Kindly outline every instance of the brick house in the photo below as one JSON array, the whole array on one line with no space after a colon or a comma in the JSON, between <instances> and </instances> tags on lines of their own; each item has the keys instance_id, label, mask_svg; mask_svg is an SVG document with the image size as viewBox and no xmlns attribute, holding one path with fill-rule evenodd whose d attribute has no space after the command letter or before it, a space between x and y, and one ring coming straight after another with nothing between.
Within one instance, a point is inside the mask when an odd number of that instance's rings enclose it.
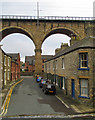
<instances>
[{"instance_id":1,"label":"brick house","mask_svg":"<svg viewBox=\"0 0 95 120\"><path fill-rule=\"evenodd\" d=\"M25 70L28 72L35 72L35 56L25 56ZM44 72L44 62L52 57L52 55L42 55L42 72Z\"/></svg>"},{"instance_id":2,"label":"brick house","mask_svg":"<svg viewBox=\"0 0 95 120\"><path fill-rule=\"evenodd\" d=\"M20 78L20 54L18 53L13 53L9 54L9 52L8 55L10 55L12 57L12 61L11 74L11 78L12 80L16 80Z\"/></svg>"},{"instance_id":3,"label":"brick house","mask_svg":"<svg viewBox=\"0 0 95 120\"><path fill-rule=\"evenodd\" d=\"M45 76L49 79L51 79L53 83L57 85L62 89L63 89L65 95L71 96L71 98L76 99L82 103L85 104L90 105L95 107L95 103L94 105L95 99L94 101L95 97L95 66L95 37L91 36L87 36L87 37L80 41L74 44L69 47L68 46L63 49L61 50L60 48L59 53L56 49L56 53L54 57L53 57L49 60L44 63L44 68ZM64 48L64 44L63 47Z\"/></svg>"},{"instance_id":4,"label":"brick house","mask_svg":"<svg viewBox=\"0 0 95 120\"><path fill-rule=\"evenodd\" d=\"M17 80L17 67L18 63L16 61L12 60L11 73L11 78L12 82L13 80Z\"/></svg>"},{"instance_id":5,"label":"brick house","mask_svg":"<svg viewBox=\"0 0 95 120\"><path fill-rule=\"evenodd\" d=\"M15 54L14 53L12 54L5 53L1 48L0 46L0 89L3 88L13 80L16 80L20 78L20 57L19 53Z\"/></svg>"},{"instance_id":6,"label":"brick house","mask_svg":"<svg viewBox=\"0 0 95 120\"><path fill-rule=\"evenodd\" d=\"M25 56L25 71L28 72L34 72L35 70L35 56Z\"/></svg>"}]
</instances>

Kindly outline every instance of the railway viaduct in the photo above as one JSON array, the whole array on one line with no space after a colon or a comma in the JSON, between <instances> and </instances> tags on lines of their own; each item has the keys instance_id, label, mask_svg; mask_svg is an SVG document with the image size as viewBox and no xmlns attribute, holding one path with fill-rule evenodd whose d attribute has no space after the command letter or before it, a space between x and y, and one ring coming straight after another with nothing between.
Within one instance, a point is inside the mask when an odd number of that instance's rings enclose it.
<instances>
[{"instance_id":1,"label":"railway viaduct","mask_svg":"<svg viewBox=\"0 0 95 120\"><path fill-rule=\"evenodd\" d=\"M41 47L46 38L53 34L59 33L64 34L70 37L71 37L70 45L71 43L71 45L80 40L84 38L89 34L93 34L93 29L92 29L94 26L95 20L92 19L94 18L86 17L85 18L79 17L55 17L49 16L39 17L39 20L37 17L33 16L0 16L0 41L5 37L10 34L15 33L20 33L24 34L30 38L33 42L35 46L35 73L41 74L42 67L41 54L42 52Z\"/></svg>"}]
</instances>

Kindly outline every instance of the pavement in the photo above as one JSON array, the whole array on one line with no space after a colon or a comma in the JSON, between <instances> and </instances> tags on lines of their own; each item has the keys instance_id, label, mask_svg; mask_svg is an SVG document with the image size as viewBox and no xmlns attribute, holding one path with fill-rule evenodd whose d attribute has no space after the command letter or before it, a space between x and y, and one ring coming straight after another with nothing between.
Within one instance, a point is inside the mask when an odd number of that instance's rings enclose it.
<instances>
[{"instance_id":1,"label":"pavement","mask_svg":"<svg viewBox=\"0 0 95 120\"><path fill-rule=\"evenodd\" d=\"M85 114L92 113L90 114L95 113L95 109L88 106L86 106L82 104L81 104L77 101L73 99L72 99L69 97L65 95L64 94L63 90L62 90L57 86L56 85L57 92L56 97L67 107L71 107L75 112L80 114L81 113L82 114L87 113ZM6 86L2 91L2 93L0 93L0 98L2 99L2 103L0 109L1 110L2 106L4 106L6 98L7 97L9 93L8 93L10 90L10 88L20 81L22 80L20 79L21 80L13 81ZM3 111L0 111L1 112Z\"/></svg>"},{"instance_id":2,"label":"pavement","mask_svg":"<svg viewBox=\"0 0 95 120\"><path fill-rule=\"evenodd\" d=\"M90 113L95 113L95 108L91 107L92 106L87 106L83 104L82 104L78 101L76 99L72 99L70 96L66 96L63 91L64 90L60 89L57 85L56 87L56 91L57 91L56 95L61 102L63 102L63 104L65 104L68 108L68 106L72 108L76 113L82 113L80 114L87 113L85 114Z\"/></svg>"},{"instance_id":3,"label":"pavement","mask_svg":"<svg viewBox=\"0 0 95 120\"><path fill-rule=\"evenodd\" d=\"M9 82L0 92L0 117L3 115L6 109L7 108L10 101L10 99L12 91L16 84L17 84L23 80L21 79L17 79L19 80Z\"/></svg>"},{"instance_id":4,"label":"pavement","mask_svg":"<svg viewBox=\"0 0 95 120\"><path fill-rule=\"evenodd\" d=\"M0 95L0 100L3 100L1 101L0 110L2 106L6 97L9 90L11 86L15 84L17 82L15 81L11 81L10 83L6 85L4 89L1 90Z\"/></svg>"}]
</instances>

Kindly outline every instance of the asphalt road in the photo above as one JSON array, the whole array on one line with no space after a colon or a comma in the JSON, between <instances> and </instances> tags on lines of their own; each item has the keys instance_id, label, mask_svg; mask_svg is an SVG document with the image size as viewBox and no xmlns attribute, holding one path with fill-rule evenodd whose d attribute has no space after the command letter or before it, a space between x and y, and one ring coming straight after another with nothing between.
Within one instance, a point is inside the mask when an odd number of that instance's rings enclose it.
<instances>
[{"instance_id":1,"label":"asphalt road","mask_svg":"<svg viewBox=\"0 0 95 120\"><path fill-rule=\"evenodd\" d=\"M47 115L52 114L56 115L60 114L65 115L68 110L57 98L53 95L45 95L39 87L38 83L36 83L35 79L33 77L29 78L28 77L24 79L23 82L22 82L16 86L15 87L12 94L10 102L6 116L24 115ZM67 109L67 111L65 110ZM72 114L72 111L71 112Z\"/></svg>"},{"instance_id":2,"label":"asphalt road","mask_svg":"<svg viewBox=\"0 0 95 120\"><path fill-rule=\"evenodd\" d=\"M81 118L75 117L77 118L2 118L2 120L95 120L95 116L94 118L92 117L79 117Z\"/></svg>"},{"instance_id":3,"label":"asphalt road","mask_svg":"<svg viewBox=\"0 0 95 120\"><path fill-rule=\"evenodd\" d=\"M37 120L62 120L72 120L74 119L72 117L70 118L65 118L69 115L73 116L72 115L76 113L70 108L66 108L66 106L60 102L56 96L52 95L46 95L43 93L41 88L39 88L39 84L37 83L33 77L25 77L23 81L17 85L15 87L12 93L11 98L8 109L7 113L4 118L1 119L4 120L32 120L30 119ZM93 119L92 117L82 118L84 117L77 118L77 116L74 120L83 120L87 119L88 120ZM51 116L53 117L55 118L51 118ZM35 116L37 117L32 117ZM38 117L39 115L39 119ZM44 119L43 117L44 115ZM61 115L61 119L60 117Z\"/></svg>"}]
</instances>

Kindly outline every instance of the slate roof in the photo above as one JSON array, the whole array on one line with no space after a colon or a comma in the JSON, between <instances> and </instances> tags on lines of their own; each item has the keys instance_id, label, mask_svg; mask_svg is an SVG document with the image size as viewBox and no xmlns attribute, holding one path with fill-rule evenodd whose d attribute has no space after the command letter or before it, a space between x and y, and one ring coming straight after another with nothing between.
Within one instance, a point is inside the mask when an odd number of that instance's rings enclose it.
<instances>
[{"instance_id":1,"label":"slate roof","mask_svg":"<svg viewBox=\"0 0 95 120\"><path fill-rule=\"evenodd\" d=\"M3 51L1 47L0 49L4 54L5 55L9 56L8 57L12 58L12 57L4 52L4 49Z\"/></svg>"},{"instance_id":2,"label":"slate roof","mask_svg":"<svg viewBox=\"0 0 95 120\"><path fill-rule=\"evenodd\" d=\"M87 37L81 40L82 41L77 42L69 47L70 48L67 48L63 50L62 50L52 57L53 58L48 60L50 60L54 59L66 54L78 49L83 48L95 48L95 37Z\"/></svg>"},{"instance_id":3,"label":"slate roof","mask_svg":"<svg viewBox=\"0 0 95 120\"><path fill-rule=\"evenodd\" d=\"M18 54L20 53L8 53L6 54L12 57L12 61L13 60L17 61L18 57Z\"/></svg>"},{"instance_id":4,"label":"slate roof","mask_svg":"<svg viewBox=\"0 0 95 120\"><path fill-rule=\"evenodd\" d=\"M30 61L35 60L35 56L25 56L25 62L29 62Z\"/></svg>"},{"instance_id":5,"label":"slate roof","mask_svg":"<svg viewBox=\"0 0 95 120\"><path fill-rule=\"evenodd\" d=\"M52 55L42 55L42 60L47 60L52 58L54 56Z\"/></svg>"},{"instance_id":6,"label":"slate roof","mask_svg":"<svg viewBox=\"0 0 95 120\"><path fill-rule=\"evenodd\" d=\"M29 64L35 65L34 60L35 62L35 56L25 56L25 62L29 62ZM42 55L42 60L47 60L52 58L54 56L52 55Z\"/></svg>"}]
</instances>

